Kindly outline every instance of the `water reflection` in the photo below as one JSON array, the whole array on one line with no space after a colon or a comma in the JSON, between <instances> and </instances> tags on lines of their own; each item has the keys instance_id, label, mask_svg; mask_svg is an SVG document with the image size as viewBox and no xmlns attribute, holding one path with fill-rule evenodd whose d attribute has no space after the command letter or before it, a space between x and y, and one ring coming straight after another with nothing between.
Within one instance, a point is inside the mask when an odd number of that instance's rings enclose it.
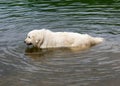
<instances>
[{"instance_id":1,"label":"water reflection","mask_svg":"<svg viewBox=\"0 0 120 86\"><path fill-rule=\"evenodd\" d=\"M45 55L49 56L52 52L52 49L51 51L49 50L44 50L33 47L28 48L30 47L26 48L25 51L25 55L26 55L33 59L38 59L36 60L41 59L45 59L46 56Z\"/></svg>"},{"instance_id":2,"label":"water reflection","mask_svg":"<svg viewBox=\"0 0 120 86\"><path fill-rule=\"evenodd\" d=\"M33 59L39 60L39 59L52 58L50 57L54 58L61 57L63 56L64 58L64 56L76 53L80 52L79 53L81 52L79 51L73 51L67 48L58 48L44 49L40 49L33 47L27 47L25 50L25 55L26 55L32 58Z\"/></svg>"}]
</instances>

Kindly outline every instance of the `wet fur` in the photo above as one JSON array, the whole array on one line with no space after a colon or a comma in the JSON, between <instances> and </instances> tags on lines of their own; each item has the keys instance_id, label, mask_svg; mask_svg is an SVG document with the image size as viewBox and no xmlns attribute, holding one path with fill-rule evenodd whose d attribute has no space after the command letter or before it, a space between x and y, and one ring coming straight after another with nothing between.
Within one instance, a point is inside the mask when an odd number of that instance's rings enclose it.
<instances>
[{"instance_id":1,"label":"wet fur","mask_svg":"<svg viewBox=\"0 0 120 86\"><path fill-rule=\"evenodd\" d=\"M92 46L100 43L103 42L104 39L99 37L93 37L87 34L82 34L71 32L53 32L49 30L43 29L39 30L33 30L29 32L26 39L25 38L25 43L29 45L30 44L31 44L35 47L42 48L57 48L64 47L74 49L81 49L88 48Z\"/></svg>"}]
</instances>

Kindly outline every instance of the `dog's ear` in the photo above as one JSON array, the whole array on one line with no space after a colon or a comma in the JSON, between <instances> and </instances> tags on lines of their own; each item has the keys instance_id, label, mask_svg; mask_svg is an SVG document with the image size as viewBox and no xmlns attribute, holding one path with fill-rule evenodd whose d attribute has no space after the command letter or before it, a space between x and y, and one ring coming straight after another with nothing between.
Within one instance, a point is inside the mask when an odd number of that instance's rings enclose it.
<instances>
[{"instance_id":1,"label":"dog's ear","mask_svg":"<svg viewBox=\"0 0 120 86\"><path fill-rule=\"evenodd\" d=\"M38 44L40 40L40 37L37 35L35 39L35 43Z\"/></svg>"},{"instance_id":2,"label":"dog's ear","mask_svg":"<svg viewBox=\"0 0 120 86\"><path fill-rule=\"evenodd\" d=\"M43 43L44 39L44 35L43 31L39 30L41 31L37 31L35 34L33 40L34 38L34 46L40 47Z\"/></svg>"},{"instance_id":3,"label":"dog's ear","mask_svg":"<svg viewBox=\"0 0 120 86\"><path fill-rule=\"evenodd\" d=\"M36 43L38 43L38 40L36 40Z\"/></svg>"}]
</instances>

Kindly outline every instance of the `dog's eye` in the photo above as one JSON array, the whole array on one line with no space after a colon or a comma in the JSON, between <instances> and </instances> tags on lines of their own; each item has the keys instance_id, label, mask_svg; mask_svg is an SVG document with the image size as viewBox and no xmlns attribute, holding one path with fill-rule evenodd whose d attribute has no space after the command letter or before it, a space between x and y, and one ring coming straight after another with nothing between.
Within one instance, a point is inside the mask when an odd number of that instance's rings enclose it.
<instances>
[{"instance_id":1,"label":"dog's eye","mask_svg":"<svg viewBox=\"0 0 120 86\"><path fill-rule=\"evenodd\" d=\"M30 36L27 37L30 38Z\"/></svg>"}]
</instances>

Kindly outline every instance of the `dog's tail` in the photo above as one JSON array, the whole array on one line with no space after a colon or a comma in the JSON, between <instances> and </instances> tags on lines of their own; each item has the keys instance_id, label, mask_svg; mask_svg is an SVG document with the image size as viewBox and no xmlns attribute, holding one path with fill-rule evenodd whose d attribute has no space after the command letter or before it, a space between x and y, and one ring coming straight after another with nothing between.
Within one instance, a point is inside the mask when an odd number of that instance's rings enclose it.
<instances>
[{"instance_id":1,"label":"dog's tail","mask_svg":"<svg viewBox=\"0 0 120 86\"><path fill-rule=\"evenodd\" d=\"M99 37L95 37L94 40L95 44L98 44L103 42L104 40L104 38Z\"/></svg>"}]
</instances>

